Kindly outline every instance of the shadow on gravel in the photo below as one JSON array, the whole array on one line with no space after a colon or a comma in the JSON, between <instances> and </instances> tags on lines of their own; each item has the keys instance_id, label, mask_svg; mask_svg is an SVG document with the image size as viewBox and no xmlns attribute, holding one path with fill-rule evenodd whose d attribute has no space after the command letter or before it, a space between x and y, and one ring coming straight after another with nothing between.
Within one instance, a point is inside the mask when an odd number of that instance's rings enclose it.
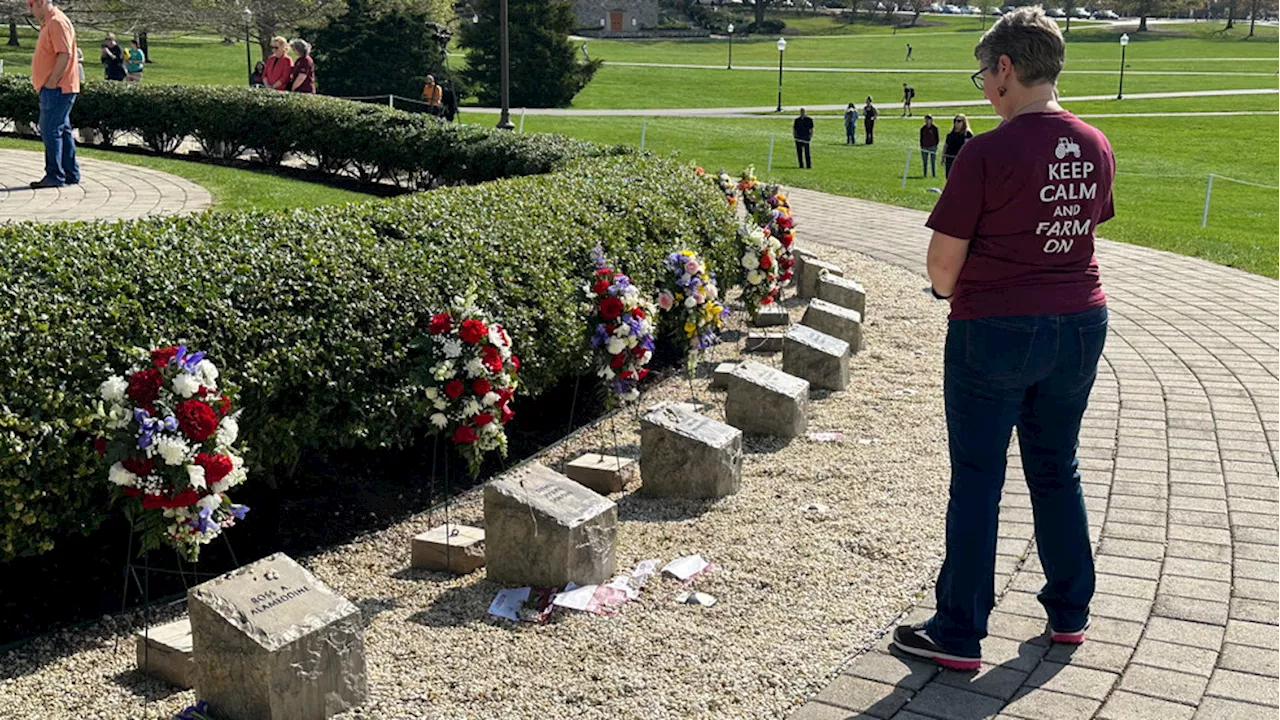
<instances>
[{"instance_id":1,"label":"shadow on gravel","mask_svg":"<svg viewBox=\"0 0 1280 720\"><path fill-rule=\"evenodd\" d=\"M110 681L121 687L144 702L155 702L184 691L183 689L144 675L135 669L121 672L111 677Z\"/></svg>"},{"instance_id":2,"label":"shadow on gravel","mask_svg":"<svg viewBox=\"0 0 1280 720\"><path fill-rule=\"evenodd\" d=\"M486 621L489 617L488 611L493 599L502 586L487 580L483 580L467 586L450 588L432 602L427 608L409 615L407 620L427 627L458 627Z\"/></svg>"}]
</instances>

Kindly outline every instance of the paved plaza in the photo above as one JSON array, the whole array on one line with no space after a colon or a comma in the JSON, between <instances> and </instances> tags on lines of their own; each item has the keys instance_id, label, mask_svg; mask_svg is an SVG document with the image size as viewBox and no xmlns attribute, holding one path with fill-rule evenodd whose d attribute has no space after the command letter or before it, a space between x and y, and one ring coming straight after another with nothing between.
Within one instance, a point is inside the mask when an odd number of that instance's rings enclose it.
<instances>
[{"instance_id":1,"label":"paved plaza","mask_svg":"<svg viewBox=\"0 0 1280 720\"><path fill-rule=\"evenodd\" d=\"M876 647L852 659L818 697L790 716L794 720L1022 718L1028 720L1231 720L1277 716L1277 390L1277 281L1198 260L1132 245L1099 240L1097 251L1110 308L1110 332L1081 437L1081 466L1097 561L1098 585L1088 642L1081 647L1049 646L1042 636L1045 616L1034 595L1044 581L1034 547L1030 502L1016 450L1012 447L1001 517L996 586L998 601L983 648L985 665L979 673L957 673L890 654L887 636ZM795 189L790 199L801 212L800 236L852 249L923 274L928 236L924 212ZM905 620L927 619L933 605L932 588Z\"/></svg>"},{"instance_id":2,"label":"paved plaza","mask_svg":"<svg viewBox=\"0 0 1280 720\"><path fill-rule=\"evenodd\" d=\"M137 219L144 216L188 214L202 211L212 206L213 198L207 190L183 178L147 168L80 157L82 183L55 189L32 190L27 183L43 177L44 157L38 152L0 149L0 223L19 221L36 221L41 222Z\"/></svg>"}]
</instances>

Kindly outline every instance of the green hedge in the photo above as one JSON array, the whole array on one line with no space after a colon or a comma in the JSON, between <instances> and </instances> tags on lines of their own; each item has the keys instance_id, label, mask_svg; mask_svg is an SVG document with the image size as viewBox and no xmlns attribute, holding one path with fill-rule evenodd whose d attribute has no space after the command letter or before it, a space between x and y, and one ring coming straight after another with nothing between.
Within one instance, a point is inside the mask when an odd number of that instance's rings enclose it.
<instances>
[{"instance_id":1,"label":"green hedge","mask_svg":"<svg viewBox=\"0 0 1280 720\"><path fill-rule=\"evenodd\" d=\"M676 162L558 138L456 127L374 108L368 117L421 134L401 150L432 175L484 179L504 173L530 175L353 205L281 212L246 212L112 223L0 225L0 560L48 551L59 537L93 531L107 515L107 483L85 431L99 382L132 362L126 350L183 342L205 350L241 388L242 432L251 451L250 462L263 481L290 469L303 449L403 447L427 435L429 408L415 379L411 345L428 318L454 295L473 289L481 306L510 329L521 357L524 393L535 394L590 367L581 309L581 285L593 269L589 251L599 243L615 265L652 287L667 252L691 246L711 261L725 290L740 278L734 220L718 190ZM245 92L251 106L365 116L371 109L316 99ZM121 93L151 99L172 89L138 90L118 83L115 90L92 84L85 94L84 111L112 116L106 99ZM216 136L252 111L227 107L216 121L188 106L185 112L203 120L197 131ZM0 116L27 106L7 80L0 94ZM304 137L336 154L342 141L318 129ZM373 140L374 152L388 152L395 140ZM461 171L448 165L460 157L472 163ZM186 89L187 97L201 96L206 89Z\"/></svg>"}]
</instances>

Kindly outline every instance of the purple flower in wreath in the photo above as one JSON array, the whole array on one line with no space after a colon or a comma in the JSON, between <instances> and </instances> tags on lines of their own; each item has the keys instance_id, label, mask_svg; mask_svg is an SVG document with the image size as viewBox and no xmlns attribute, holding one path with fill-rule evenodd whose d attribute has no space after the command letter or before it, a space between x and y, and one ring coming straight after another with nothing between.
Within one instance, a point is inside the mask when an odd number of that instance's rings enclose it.
<instances>
[{"instance_id":1,"label":"purple flower in wreath","mask_svg":"<svg viewBox=\"0 0 1280 720\"><path fill-rule=\"evenodd\" d=\"M592 348L598 348L607 343L609 336L604 324L597 324L591 340Z\"/></svg>"},{"instance_id":2,"label":"purple flower in wreath","mask_svg":"<svg viewBox=\"0 0 1280 720\"><path fill-rule=\"evenodd\" d=\"M230 506L230 514L237 520L242 520L248 512L250 508L244 505L234 504Z\"/></svg>"}]
</instances>

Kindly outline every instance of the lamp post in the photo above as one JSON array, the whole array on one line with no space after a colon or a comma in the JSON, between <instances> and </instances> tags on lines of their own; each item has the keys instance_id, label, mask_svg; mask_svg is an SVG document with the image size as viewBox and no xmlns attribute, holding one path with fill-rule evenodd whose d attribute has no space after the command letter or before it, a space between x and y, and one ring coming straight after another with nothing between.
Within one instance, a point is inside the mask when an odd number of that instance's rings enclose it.
<instances>
[{"instance_id":1,"label":"lamp post","mask_svg":"<svg viewBox=\"0 0 1280 720\"><path fill-rule=\"evenodd\" d=\"M1129 38L1127 34L1122 34L1120 38L1120 43L1122 51L1121 65L1120 69L1119 86L1117 97L1118 100L1122 99L1123 91L1123 83L1125 60L1125 53Z\"/></svg>"},{"instance_id":2,"label":"lamp post","mask_svg":"<svg viewBox=\"0 0 1280 720\"><path fill-rule=\"evenodd\" d=\"M781 113L782 109L782 93L783 71L783 54L787 43L785 38L779 38L777 44L777 48L779 52L779 64L778 87L778 99L776 111Z\"/></svg>"},{"instance_id":3,"label":"lamp post","mask_svg":"<svg viewBox=\"0 0 1280 720\"><path fill-rule=\"evenodd\" d=\"M727 27L727 31L729 35L728 64L727 69L732 70L732 43L734 30L734 26L731 22Z\"/></svg>"},{"instance_id":4,"label":"lamp post","mask_svg":"<svg viewBox=\"0 0 1280 720\"><path fill-rule=\"evenodd\" d=\"M253 66L251 58L251 53L250 44L251 46L250 30L252 21L253 11L247 6L244 10L246 22L246 61L247 69L246 82L253 75Z\"/></svg>"},{"instance_id":5,"label":"lamp post","mask_svg":"<svg viewBox=\"0 0 1280 720\"><path fill-rule=\"evenodd\" d=\"M510 120L509 111L509 92L510 88L509 71L509 43L508 20L508 0L500 0L500 35L501 55L500 59L501 65L501 116L497 125L497 129L513 130L515 126Z\"/></svg>"}]
</instances>

